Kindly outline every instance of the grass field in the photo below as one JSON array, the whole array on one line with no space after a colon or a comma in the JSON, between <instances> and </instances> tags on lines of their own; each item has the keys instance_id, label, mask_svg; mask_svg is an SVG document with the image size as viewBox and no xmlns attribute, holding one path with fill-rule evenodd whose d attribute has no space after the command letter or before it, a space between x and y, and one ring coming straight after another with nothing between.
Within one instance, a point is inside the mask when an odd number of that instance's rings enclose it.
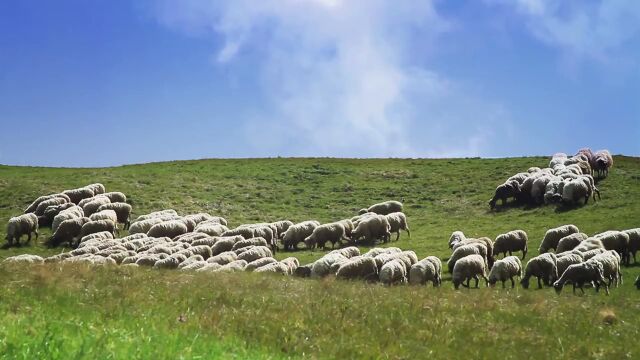
<instances>
[{"instance_id":1,"label":"grass field","mask_svg":"<svg viewBox=\"0 0 640 360\"><path fill-rule=\"evenodd\" d=\"M99 269L54 265L29 267L2 265L0 292L0 356L7 358L299 358L459 358L463 355L475 358L640 358L640 293L631 284L640 271L640 265L623 269L625 283L607 296L589 290L585 296L572 296L570 289L557 296L552 290L488 289L454 291L446 275L442 288L401 286L392 288L327 279L322 281L243 274L213 275L130 269ZM447 240L452 231L461 230L469 236L494 236L519 227L529 233L531 258L534 254L546 229L571 222L588 234L613 229L640 227L640 158L618 156L609 177L598 184L603 200L578 208L534 207L511 207L490 213L487 203L497 185L509 176L532 166L546 166L548 158L407 160L263 159L182 161L95 169L61 169L0 166L0 217L5 220L20 213L37 196L95 182L104 183L108 190L126 192L136 215L171 207L181 213L206 212L226 217L232 226L248 222L284 219L331 221L353 216L362 207L385 199L403 199L413 236L389 244L414 251L421 257L432 255L448 258ZM62 251L34 245L0 250L0 259L22 253L49 255ZM294 253L304 264L321 256L321 252L301 251ZM41 241L50 234L46 229L41 232ZM292 255L281 251L279 258Z\"/></svg>"}]
</instances>

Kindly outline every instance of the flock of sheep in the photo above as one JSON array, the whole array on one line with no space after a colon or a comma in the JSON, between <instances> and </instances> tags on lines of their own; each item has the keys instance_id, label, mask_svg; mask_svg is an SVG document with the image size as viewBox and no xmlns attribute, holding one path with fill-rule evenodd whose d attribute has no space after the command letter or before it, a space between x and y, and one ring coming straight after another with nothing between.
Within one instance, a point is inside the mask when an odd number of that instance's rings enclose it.
<instances>
[{"instance_id":1,"label":"flock of sheep","mask_svg":"<svg viewBox=\"0 0 640 360\"><path fill-rule=\"evenodd\" d=\"M608 150L600 150L594 153L589 148L583 148L578 151L576 155L569 157L563 153L558 153L553 156L547 168L532 167L525 172L518 173L510 177L502 184L497 187L489 205L493 210L500 199L504 207L509 198L514 198L517 203L539 204L562 203L569 205L578 204L582 202L587 203L591 196L596 201L596 193L600 199L600 193L596 186L593 176L606 177L613 163L613 159Z\"/></svg>"}]
</instances>

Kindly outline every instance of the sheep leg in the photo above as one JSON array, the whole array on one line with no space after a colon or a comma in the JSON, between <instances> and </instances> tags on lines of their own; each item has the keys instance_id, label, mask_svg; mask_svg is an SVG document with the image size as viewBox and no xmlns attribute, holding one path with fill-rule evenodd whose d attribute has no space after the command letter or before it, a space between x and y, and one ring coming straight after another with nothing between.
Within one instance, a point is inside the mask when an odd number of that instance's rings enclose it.
<instances>
[{"instance_id":1,"label":"sheep leg","mask_svg":"<svg viewBox=\"0 0 640 360\"><path fill-rule=\"evenodd\" d=\"M470 286L470 278L467 278L466 281L466 285L465 287L469 288Z\"/></svg>"},{"instance_id":2,"label":"sheep leg","mask_svg":"<svg viewBox=\"0 0 640 360\"><path fill-rule=\"evenodd\" d=\"M522 260L524 260L525 257L528 251L528 248L526 244L525 245L525 246L523 250Z\"/></svg>"},{"instance_id":3,"label":"sheep leg","mask_svg":"<svg viewBox=\"0 0 640 360\"><path fill-rule=\"evenodd\" d=\"M400 230L397 231L397 236L395 241L398 241L400 236Z\"/></svg>"},{"instance_id":4,"label":"sheep leg","mask_svg":"<svg viewBox=\"0 0 640 360\"><path fill-rule=\"evenodd\" d=\"M409 229L407 225L407 227L405 229L407 233L409 238L411 238L411 234Z\"/></svg>"},{"instance_id":5,"label":"sheep leg","mask_svg":"<svg viewBox=\"0 0 640 360\"><path fill-rule=\"evenodd\" d=\"M475 281L475 288L479 288L479 279L478 275L474 275L474 277L473 277Z\"/></svg>"},{"instance_id":6,"label":"sheep leg","mask_svg":"<svg viewBox=\"0 0 640 360\"><path fill-rule=\"evenodd\" d=\"M512 289L515 288L515 282L512 276L511 275L510 280L512 285Z\"/></svg>"},{"instance_id":7,"label":"sheep leg","mask_svg":"<svg viewBox=\"0 0 640 360\"><path fill-rule=\"evenodd\" d=\"M27 244L30 243L31 239L31 232L29 232L28 235Z\"/></svg>"},{"instance_id":8,"label":"sheep leg","mask_svg":"<svg viewBox=\"0 0 640 360\"><path fill-rule=\"evenodd\" d=\"M573 291L574 296L576 292L576 283L574 283L576 282L572 283Z\"/></svg>"},{"instance_id":9,"label":"sheep leg","mask_svg":"<svg viewBox=\"0 0 640 360\"><path fill-rule=\"evenodd\" d=\"M537 279L538 285L538 289L542 289L542 284L541 279L539 276Z\"/></svg>"},{"instance_id":10,"label":"sheep leg","mask_svg":"<svg viewBox=\"0 0 640 360\"><path fill-rule=\"evenodd\" d=\"M508 251L510 256L512 256L512 251L510 250ZM505 255L506 257L506 252Z\"/></svg>"}]
</instances>

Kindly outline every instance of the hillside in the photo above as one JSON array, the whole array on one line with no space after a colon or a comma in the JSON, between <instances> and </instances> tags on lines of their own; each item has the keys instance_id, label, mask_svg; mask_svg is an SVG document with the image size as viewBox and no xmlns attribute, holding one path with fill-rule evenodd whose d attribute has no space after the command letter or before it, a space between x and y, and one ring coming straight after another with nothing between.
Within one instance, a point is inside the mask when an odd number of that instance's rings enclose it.
<instances>
[{"instance_id":1,"label":"hillside","mask_svg":"<svg viewBox=\"0 0 640 360\"><path fill-rule=\"evenodd\" d=\"M217 277L126 269L61 269L53 266L4 268L0 272L5 280L0 287L0 315L14 319L0 326L0 352L12 357L57 356L107 351L119 358L131 353L137 358L164 352L168 357L212 354L271 358L309 356L316 358L354 357L404 358L432 351L436 357L451 357L463 348L482 358L502 353L506 359L530 355L542 357L638 357L639 294L631 285L640 267L624 268L625 284L607 297L589 290L585 296L572 296L569 288L559 298L550 288L539 291L485 289L454 292L446 274L442 289L401 287L391 288L355 283L291 279L235 274ZM68 169L0 166L0 219L18 215L37 196L101 181L109 191L124 191L137 215L169 207L181 213L206 212L227 218L231 226L259 221L316 219L325 222L351 217L361 208L384 199L403 199L412 235L410 239L403 233L399 241L389 245L414 250L419 256L436 255L445 260L450 254L446 243L452 231L461 230L470 237L494 236L516 228L527 230L530 241L528 258L537 254L537 248L546 229L571 222L588 234L613 229L640 227L640 158L617 156L609 177L597 183L603 200L576 208L538 207L509 207L492 212L487 205L495 187L511 175L533 166L545 167L549 158L467 159L414 160L410 159L259 159L182 161L93 169ZM0 259L20 253L53 254L62 251L37 245L0 250ZM303 264L320 257L322 253L303 250L293 253ZM100 335L92 340L71 340L95 330ZM73 326L81 314L88 327ZM602 325L612 312L614 325ZM183 312L188 320L184 324L176 320ZM599 341L582 338L587 332ZM43 230L40 243L51 233ZM66 341L45 341L49 337ZM277 257L291 256L281 251Z\"/></svg>"}]
</instances>

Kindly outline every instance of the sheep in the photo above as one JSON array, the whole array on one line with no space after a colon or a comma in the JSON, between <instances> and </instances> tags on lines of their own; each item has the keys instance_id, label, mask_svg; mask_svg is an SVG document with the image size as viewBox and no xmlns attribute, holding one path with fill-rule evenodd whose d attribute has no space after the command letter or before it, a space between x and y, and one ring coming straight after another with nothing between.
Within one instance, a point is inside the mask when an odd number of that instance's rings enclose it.
<instances>
[{"instance_id":1,"label":"sheep","mask_svg":"<svg viewBox=\"0 0 640 360\"><path fill-rule=\"evenodd\" d=\"M530 172L521 172L510 177L504 182L506 183L510 183L511 181L515 181L519 184L521 184L530 176Z\"/></svg>"},{"instance_id":2,"label":"sheep","mask_svg":"<svg viewBox=\"0 0 640 360\"><path fill-rule=\"evenodd\" d=\"M549 287L558 278L557 267L557 258L555 254L551 253L544 253L529 260L525 268L525 273L521 280L521 284L523 288L528 289L529 285L529 280L533 275L538 279L538 288L542 288L542 282Z\"/></svg>"},{"instance_id":3,"label":"sheep","mask_svg":"<svg viewBox=\"0 0 640 360\"><path fill-rule=\"evenodd\" d=\"M259 268L268 264L277 262L277 260L272 257L263 257L250 262L245 266L244 271L253 271L258 268Z\"/></svg>"},{"instance_id":4,"label":"sheep","mask_svg":"<svg viewBox=\"0 0 640 360\"><path fill-rule=\"evenodd\" d=\"M99 220L95 221L90 221L86 223L82 226L81 236L85 236L91 234L99 232L106 231L110 232L115 235L117 231L116 223L110 220Z\"/></svg>"},{"instance_id":5,"label":"sheep","mask_svg":"<svg viewBox=\"0 0 640 360\"><path fill-rule=\"evenodd\" d=\"M406 215L401 212L395 212L386 215L385 214L386 218L390 225L390 233L397 233L396 241L399 240L400 230L405 230L407 233L409 238L411 237L409 228L407 222Z\"/></svg>"},{"instance_id":6,"label":"sheep","mask_svg":"<svg viewBox=\"0 0 640 360\"><path fill-rule=\"evenodd\" d=\"M441 284L441 275L436 268L431 260L426 258L412 265L409 272L409 283L413 285L423 285L427 283L427 281L431 281L435 287Z\"/></svg>"},{"instance_id":7,"label":"sheep","mask_svg":"<svg viewBox=\"0 0 640 360\"><path fill-rule=\"evenodd\" d=\"M383 242L388 242L390 238L390 231L391 227L386 217L382 215L376 215L363 219L352 232L351 239L354 243L361 239L365 242L373 242L378 239L382 239Z\"/></svg>"},{"instance_id":8,"label":"sheep","mask_svg":"<svg viewBox=\"0 0 640 360\"><path fill-rule=\"evenodd\" d=\"M288 267L288 275L292 275L299 266L299 261L297 258L293 257L288 257L280 261L280 262Z\"/></svg>"},{"instance_id":9,"label":"sheep","mask_svg":"<svg viewBox=\"0 0 640 360\"><path fill-rule=\"evenodd\" d=\"M127 199L126 195L124 193L120 192L107 192L102 194L102 196L108 197L112 204L113 203L126 203Z\"/></svg>"},{"instance_id":10,"label":"sheep","mask_svg":"<svg viewBox=\"0 0 640 360\"><path fill-rule=\"evenodd\" d=\"M215 217L207 213L198 213L194 214L190 214L183 217L191 220L194 221L197 225L203 222L211 220ZM219 220L215 223L220 224Z\"/></svg>"},{"instance_id":11,"label":"sheep","mask_svg":"<svg viewBox=\"0 0 640 360\"><path fill-rule=\"evenodd\" d=\"M293 275L297 277L306 278L311 277L312 271L312 265L314 264L309 264L301 266L300 266L294 271Z\"/></svg>"},{"instance_id":12,"label":"sheep","mask_svg":"<svg viewBox=\"0 0 640 360\"><path fill-rule=\"evenodd\" d=\"M135 220L132 221L132 224L141 221L164 216L178 216L177 212L175 210L171 209L167 209L165 210L157 211L153 212L143 215L138 216Z\"/></svg>"},{"instance_id":13,"label":"sheep","mask_svg":"<svg viewBox=\"0 0 640 360\"><path fill-rule=\"evenodd\" d=\"M398 283L407 283L407 269L405 264L399 259L395 259L385 263L380 270L379 275L379 279L382 284L387 285L392 285Z\"/></svg>"},{"instance_id":14,"label":"sheep","mask_svg":"<svg viewBox=\"0 0 640 360\"><path fill-rule=\"evenodd\" d=\"M116 212L117 218L117 223L121 223L124 225L124 229L129 229L131 224L130 220L130 216L132 211L132 206L126 203L122 202L112 202L110 203L104 204L98 207L97 211L112 210Z\"/></svg>"},{"instance_id":15,"label":"sheep","mask_svg":"<svg viewBox=\"0 0 640 360\"><path fill-rule=\"evenodd\" d=\"M584 262L584 259L581 253L567 252L569 253L557 254L557 271L558 275L562 275L564 271L568 268L568 266Z\"/></svg>"},{"instance_id":16,"label":"sheep","mask_svg":"<svg viewBox=\"0 0 640 360\"><path fill-rule=\"evenodd\" d=\"M594 249L589 250L582 252L577 251L573 251L571 252L576 253L582 256L584 261L585 261L589 260L595 256L603 253L607 251L603 248L596 248Z\"/></svg>"},{"instance_id":17,"label":"sheep","mask_svg":"<svg viewBox=\"0 0 640 360\"><path fill-rule=\"evenodd\" d=\"M329 275L331 272L331 266L335 263L342 263L348 261L346 257L342 255L337 253L328 254L317 260L312 264L310 276L315 278L318 277L323 277Z\"/></svg>"},{"instance_id":18,"label":"sheep","mask_svg":"<svg viewBox=\"0 0 640 360\"><path fill-rule=\"evenodd\" d=\"M582 252L583 253L591 250L600 249L604 249L604 246L601 240L594 237L589 237L578 244L572 251L578 252Z\"/></svg>"},{"instance_id":19,"label":"sheep","mask_svg":"<svg viewBox=\"0 0 640 360\"><path fill-rule=\"evenodd\" d=\"M227 251L211 257L206 260L207 263L217 263L221 265L225 265L234 261L238 260L238 256L235 252L231 251Z\"/></svg>"},{"instance_id":20,"label":"sheep","mask_svg":"<svg viewBox=\"0 0 640 360\"><path fill-rule=\"evenodd\" d=\"M206 221L200 223L195 227L194 231L203 233L212 236L220 236L229 230L225 225L212 223Z\"/></svg>"},{"instance_id":21,"label":"sheep","mask_svg":"<svg viewBox=\"0 0 640 360\"><path fill-rule=\"evenodd\" d=\"M578 204L580 200L584 199L584 204L587 204L591 193L588 186L584 182L580 180L574 180L566 182L563 188L562 199L565 204Z\"/></svg>"},{"instance_id":22,"label":"sheep","mask_svg":"<svg viewBox=\"0 0 640 360\"><path fill-rule=\"evenodd\" d=\"M618 254L614 250L610 250L603 253L596 255L587 261L592 262L597 262L603 265L603 275L605 279L609 279L609 288L614 282L616 287L623 282L622 275L620 268L620 258Z\"/></svg>"},{"instance_id":23,"label":"sheep","mask_svg":"<svg viewBox=\"0 0 640 360\"><path fill-rule=\"evenodd\" d=\"M199 255L200 256L205 260L214 255L211 247L206 245L195 245L193 246L192 246L188 249L191 254L191 256ZM222 253L220 252L215 255Z\"/></svg>"},{"instance_id":24,"label":"sheep","mask_svg":"<svg viewBox=\"0 0 640 360\"><path fill-rule=\"evenodd\" d=\"M450 237L448 244L449 248L452 249L455 244L460 242L466 239L466 238L463 232L461 231L454 231Z\"/></svg>"},{"instance_id":25,"label":"sheep","mask_svg":"<svg viewBox=\"0 0 640 360\"><path fill-rule=\"evenodd\" d=\"M580 243L588 238L587 234L581 233L574 233L563 237L558 241L556 249L556 253L560 253L572 250L576 248Z\"/></svg>"},{"instance_id":26,"label":"sheep","mask_svg":"<svg viewBox=\"0 0 640 360\"><path fill-rule=\"evenodd\" d=\"M73 244L73 240L78 237L81 236L83 227L86 223L90 222L89 218L83 217L78 218L66 220L61 223L51 237L47 241L47 245L53 247L65 242L69 244Z\"/></svg>"},{"instance_id":27,"label":"sheep","mask_svg":"<svg viewBox=\"0 0 640 360\"><path fill-rule=\"evenodd\" d=\"M480 243L473 243L457 247L453 252L447 263L449 273L452 273L456 262L460 259L464 257L469 255L476 254L482 256L485 260L485 265L487 262L487 251L486 246Z\"/></svg>"},{"instance_id":28,"label":"sheep","mask_svg":"<svg viewBox=\"0 0 640 360\"><path fill-rule=\"evenodd\" d=\"M256 246L238 255L238 259L247 261L247 263L255 260L259 258L268 257L273 257L273 254L269 247L261 246Z\"/></svg>"},{"instance_id":29,"label":"sheep","mask_svg":"<svg viewBox=\"0 0 640 360\"><path fill-rule=\"evenodd\" d=\"M504 234L498 235L494 241L493 254L497 256L498 254L502 253L505 258L507 251L511 256L513 252L522 251L522 259L524 259L527 253L528 249L527 245L528 237L525 231L521 230L514 230Z\"/></svg>"},{"instance_id":30,"label":"sheep","mask_svg":"<svg viewBox=\"0 0 640 360\"><path fill-rule=\"evenodd\" d=\"M212 256L228 251L232 250L234 244L244 238L237 236L229 236L227 237L223 237L217 238L215 242L211 247Z\"/></svg>"},{"instance_id":31,"label":"sheep","mask_svg":"<svg viewBox=\"0 0 640 360\"><path fill-rule=\"evenodd\" d=\"M613 166L613 158L608 150L600 150L595 152L594 157L594 165L595 163L594 169L600 177L604 177L608 176L609 169Z\"/></svg>"},{"instance_id":32,"label":"sheep","mask_svg":"<svg viewBox=\"0 0 640 360\"><path fill-rule=\"evenodd\" d=\"M482 237L480 238L466 238L465 240L458 242L453 246L452 250L455 251L459 247L470 244L479 243L485 245L487 250L486 257L487 257L488 267L491 268L493 264L494 260L494 243L490 238L486 237Z\"/></svg>"},{"instance_id":33,"label":"sheep","mask_svg":"<svg viewBox=\"0 0 640 360\"><path fill-rule=\"evenodd\" d=\"M95 183L85 186L85 188L91 189L94 193L95 195L104 194L106 190L105 186L103 184L99 183Z\"/></svg>"},{"instance_id":34,"label":"sheep","mask_svg":"<svg viewBox=\"0 0 640 360\"><path fill-rule=\"evenodd\" d=\"M290 269L288 265L281 262L275 262L267 264L255 269L256 274L257 273L274 273L283 275L287 275L290 274Z\"/></svg>"},{"instance_id":35,"label":"sheep","mask_svg":"<svg viewBox=\"0 0 640 360\"><path fill-rule=\"evenodd\" d=\"M513 289L515 286L515 282L513 278L516 276L522 277L522 265L520 259L516 256L509 256L496 261L491 269L488 277L488 281L491 286L495 286L497 281L502 281L502 287L505 288L505 282L507 279L511 281L512 287Z\"/></svg>"},{"instance_id":36,"label":"sheep","mask_svg":"<svg viewBox=\"0 0 640 360\"><path fill-rule=\"evenodd\" d=\"M305 238L312 234L315 228L321 224L317 221L312 220L310 221L306 221L292 225L289 227L282 237L282 242L285 250L292 250L297 249L298 244L304 241Z\"/></svg>"},{"instance_id":37,"label":"sheep","mask_svg":"<svg viewBox=\"0 0 640 360\"><path fill-rule=\"evenodd\" d=\"M24 210L24 214L28 213L32 213L35 212L39 205L44 201L49 200L55 198L63 198L67 204L70 200L68 196L67 195L58 193L59 194L53 194L42 196L39 197L35 200Z\"/></svg>"},{"instance_id":38,"label":"sheep","mask_svg":"<svg viewBox=\"0 0 640 360\"><path fill-rule=\"evenodd\" d=\"M115 223L117 223L117 216L114 210L104 210L102 211L96 212L92 214L89 216L90 220L94 221L99 220L109 220Z\"/></svg>"},{"instance_id":39,"label":"sheep","mask_svg":"<svg viewBox=\"0 0 640 360\"><path fill-rule=\"evenodd\" d=\"M575 294L576 286L584 293L583 287L585 283L594 283L595 285L596 293L599 289L600 285L604 286L607 296L609 292L608 286L603 275L603 265L597 262L585 262L571 265L565 270L560 278L553 283L553 287L559 295L564 285L568 282L572 283L573 287L573 293Z\"/></svg>"},{"instance_id":40,"label":"sheep","mask_svg":"<svg viewBox=\"0 0 640 360\"><path fill-rule=\"evenodd\" d=\"M212 246L219 241L221 237L216 237L206 236L206 237L195 239L190 242L192 246L205 245L210 247ZM232 244L234 244L233 241Z\"/></svg>"},{"instance_id":41,"label":"sheep","mask_svg":"<svg viewBox=\"0 0 640 360\"><path fill-rule=\"evenodd\" d=\"M345 228L341 223L335 222L321 225L316 227L311 234L304 239L304 243L308 249L313 249L317 246L322 246L323 250L327 241L332 243L332 248L334 248L336 243L340 243L342 239L343 240L350 240L346 237Z\"/></svg>"},{"instance_id":42,"label":"sheep","mask_svg":"<svg viewBox=\"0 0 640 360\"><path fill-rule=\"evenodd\" d=\"M337 249L330 252L331 253L338 253L348 258L357 257L355 256L360 256L360 251L357 247L353 246L349 246L351 247L346 247L341 249Z\"/></svg>"},{"instance_id":43,"label":"sheep","mask_svg":"<svg viewBox=\"0 0 640 360\"><path fill-rule=\"evenodd\" d=\"M336 278L341 279L348 280L361 279L370 281L378 279L378 268L374 259L370 257L357 256L340 263L336 273Z\"/></svg>"},{"instance_id":44,"label":"sheep","mask_svg":"<svg viewBox=\"0 0 640 360\"><path fill-rule=\"evenodd\" d=\"M106 197L101 195L96 197L91 198L91 201L86 202L84 205L78 205L82 207L84 212L86 216L89 216L95 212L97 212L99 207L102 205L106 204L111 203L110 199Z\"/></svg>"},{"instance_id":45,"label":"sheep","mask_svg":"<svg viewBox=\"0 0 640 360\"><path fill-rule=\"evenodd\" d=\"M622 231L629 237L628 250L628 254L633 256L634 262L635 265L636 261L636 254L639 249L640 251L640 228L636 228L634 229L630 229Z\"/></svg>"},{"instance_id":46,"label":"sheep","mask_svg":"<svg viewBox=\"0 0 640 360\"><path fill-rule=\"evenodd\" d=\"M36 264L40 264L44 263L44 259L41 257L36 255L26 254L23 254L15 256L9 257L3 260L3 263L23 263Z\"/></svg>"},{"instance_id":47,"label":"sheep","mask_svg":"<svg viewBox=\"0 0 640 360\"><path fill-rule=\"evenodd\" d=\"M486 284L488 284L488 280L486 272L487 271L485 259L479 255L469 255L462 258L455 263L452 274L452 281L455 289L457 290L461 284L469 289L471 277L476 280L475 287L478 288L479 282L479 275L484 279ZM463 283L466 279L466 285Z\"/></svg>"},{"instance_id":48,"label":"sheep","mask_svg":"<svg viewBox=\"0 0 640 360\"><path fill-rule=\"evenodd\" d=\"M105 240L110 240L114 239L114 237L112 233L107 231L102 231L104 232L99 232L91 234L84 236L80 239L78 243L78 247L88 246L88 244Z\"/></svg>"},{"instance_id":49,"label":"sheep","mask_svg":"<svg viewBox=\"0 0 640 360\"><path fill-rule=\"evenodd\" d=\"M366 209L361 209L360 212L361 215L366 213L371 212L375 213L379 215L386 215L395 212L403 212L403 205L401 202L390 200L392 201L387 201L380 203L375 204Z\"/></svg>"},{"instance_id":50,"label":"sheep","mask_svg":"<svg viewBox=\"0 0 640 360\"><path fill-rule=\"evenodd\" d=\"M147 233L148 236L153 237L165 237L173 238L185 233L187 233L188 229L184 222L179 220L170 220L163 222L159 223L152 226Z\"/></svg>"},{"instance_id":51,"label":"sheep","mask_svg":"<svg viewBox=\"0 0 640 360\"><path fill-rule=\"evenodd\" d=\"M42 216L44 213L47 207L57 205L61 205L69 202L68 198L60 197L54 197L43 201L38 204L36 208L33 212L36 216Z\"/></svg>"},{"instance_id":52,"label":"sheep","mask_svg":"<svg viewBox=\"0 0 640 360\"><path fill-rule=\"evenodd\" d=\"M192 255L178 265L178 269L183 269L195 263L197 263L201 262L206 264L202 256L198 255Z\"/></svg>"},{"instance_id":53,"label":"sheep","mask_svg":"<svg viewBox=\"0 0 640 360\"><path fill-rule=\"evenodd\" d=\"M147 219L135 222L132 222L130 227L129 228L129 233L132 234L136 234L141 233L146 234L151 228L153 226L162 222L163 221L159 218L149 218L151 219Z\"/></svg>"},{"instance_id":54,"label":"sheep","mask_svg":"<svg viewBox=\"0 0 640 360\"><path fill-rule=\"evenodd\" d=\"M255 237L257 238L244 239L237 242L233 245L232 250L234 251L241 248L247 247L252 245L255 246L262 246L266 247L268 246L267 242L264 238L260 237Z\"/></svg>"},{"instance_id":55,"label":"sheep","mask_svg":"<svg viewBox=\"0 0 640 360\"><path fill-rule=\"evenodd\" d=\"M288 220L281 220L271 223L271 225L275 226L277 231L277 237L281 240L284 234L294 223Z\"/></svg>"},{"instance_id":56,"label":"sheep","mask_svg":"<svg viewBox=\"0 0 640 360\"><path fill-rule=\"evenodd\" d=\"M247 261L243 260L237 260L222 266L212 271L215 272L230 272L243 271L246 265L247 265Z\"/></svg>"},{"instance_id":57,"label":"sheep","mask_svg":"<svg viewBox=\"0 0 640 360\"><path fill-rule=\"evenodd\" d=\"M179 265L187 259L185 255L179 254L173 254L167 258L163 259L157 261L153 266L154 269L177 269Z\"/></svg>"},{"instance_id":58,"label":"sheep","mask_svg":"<svg viewBox=\"0 0 640 360\"><path fill-rule=\"evenodd\" d=\"M211 239L212 237L204 233L198 233L195 232L191 233L186 233L178 236L173 239L174 242L179 242L189 244L193 244L193 242L202 239Z\"/></svg>"},{"instance_id":59,"label":"sheep","mask_svg":"<svg viewBox=\"0 0 640 360\"><path fill-rule=\"evenodd\" d=\"M498 186L495 190L494 195L489 201L490 208L494 209L498 200L502 200L502 206L506 205L508 198L513 197L515 200L520 192L520 184L515 180L511 180L510 182L506 182Z\"/></svg>"},{"instance_id":60,"label":"sheep","mask_svg":"<svg viewBox=\"0 0 640 360\"><path fill-rule=\"evenodd\" d=\"M198 263L193 263L190 265L182 269L183 270L194 270L197 272L214 272L221 268L223 266L222 265L215 263L210 263L202 262L204 263L196 262Z\"/></svg>"},{"instance_id":61,"label":"sheep","mask_svg":"<svg viewBox=\"0 0 640 360\"><path fill-rule=\"evenodd\" d=\"M77 206L72 203L65 203L58 205L52 205L47 207L42 215L38 217L39 226L42 227L47 226L51 226L54 218L61 212L72 207Z\"/></svg>"},{"instance_id":62,"label":"sheep","mask_svg":"<svg viewBox=\"0 0 640 360\"><path fill-rule=\"evenodd\" d=\"M547 186L549 183L555 180L561 180L553 175L549 175L545 174L545 175L537 177L534 181L531 188L530 194L533 201L537 204L542 204L544 201L544 197Z\"/></svg>"},{"instance_id":63,"label":"sheep","mask_svg":"<svg viewBox=\"0 0 640 360\"><path fill-rule=\"evenodd\" d=\"M35 214L31 213L27 213L19 216L10 218L7 225L6 238L8 245L12 245L15 239L16 244L20 244L20 239L23 235L27 235L28 237L27 243L30 243L32 237L32 233L35 234L36 242L38 238L38 228L39 230L38 218Z\"/></svg>"},{"instance_id":64,"label":"sheep","mask_svg":"<svg viewBox=\"0 0 640 360\"><path fill-rule=\"evenodd\" d=\"M629 235L623 232L619 231L606 231L606 232L594 235L595 238L600 240L606 250L615 250L620 256L624 264L629 264L629 256L628 249L630 240Z\"/></svg>"},{"instance_id":65,"label":"sheep","mask_svg":"<svg viewBox=\"0 0 640 360\"><path fill-rule=\"evenodd\" d=\"M547 252L550 249L556 249L558 245L559 240L567 236L577 233L579 233L579 228L572 224L561 226L547 230L543 238L540 246L538 250L540 254Z\"/></svg>"},{"instance_id":66,"label":"sheep","mask_svg":"<svg viewBox=\"0 0 640 360\"><path fill-rule=\"evenodd\" d=\"M68 190L63 191L62 193L68 196L70 200L70 202L77 204L82 200L86 198L90 198L95 196L94 190L90 188L82 187L84 188L80 188Z\"/></svg>"},{"instance_id":67,"label":"sheep","mask_svg":"<svg viewBox=\"0 0 640 360\"><path fill-rule=\"evenodd\" d=\"M52 232L55 232L58 227L63 221L76 218L84 217L84 211L78 206L75 205L73 206L61 211L53 218L52 225Z\"/></svg>"},{"instance_id":68,"label":"sheep","mask_svg":"<svg viewBox=\"0 0 640 360\"><path fill-rule=\"evenodd\" d=\"M373 248L361 255L375 258L377 256L381 254L388 253L399 253L403 251L399 248L395 247L389 247L385 248Z\"/></svg>"}]
</instances>

